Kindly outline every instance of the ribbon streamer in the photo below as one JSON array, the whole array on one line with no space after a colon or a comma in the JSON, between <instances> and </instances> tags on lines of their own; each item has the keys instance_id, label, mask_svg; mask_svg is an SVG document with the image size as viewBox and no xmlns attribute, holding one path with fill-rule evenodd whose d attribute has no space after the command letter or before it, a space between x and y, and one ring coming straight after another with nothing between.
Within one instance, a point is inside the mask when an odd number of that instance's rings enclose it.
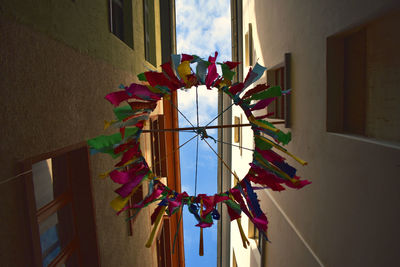
<instances>
[{"instance_id":1,"label":"ribbon streamer","mask_svg":"<svg viewBox=\"0 0 400 267\"><path fill-rule=\"evenodd\" d=\"M171 216L186 205L189 211L197 220L196 226L200 227L200 241L199 254L204 256L203 229L212 226L215 220L219 220L220 216L216 208L217 203L225 203L231 221L236 220L244 248L250 245L241 225L241 212L245 213L258 229L262 235L266 237L268 221L259 204L256 189L270 189L276 191L286 190L284 186L299 189L311 183L296 176L296 168L287 163L285 158L276 152L287 154L302 165L308 163L293 155L283 147L291 141L291 134L282 131L264 119L273 114L266 110L271 102L291 90L282 91L280 87L262 83L251 86L262 77L266 68L257 63L247 74L245 81L233 83L234 69L241 63L226 61L222 63L216 62L218 54L217 52L206 60L194 55L171 55L172 61L161 65L162 72L148 71L136 75L141 83L133 83L128 86L121 85L119 91L109 93L105 97L114 107L115 119L104 123L106 127L112 126L118 128L120 132L107 136L102 135L87 141L91 154L104 153L121 160L112 168L100 176L108 177L121 186L114 191L119 195L110 203L118 214L129 209L134 209L134 218L141 209L153 203L159 203L151 217L153 227L145 247L151 247L157 230L164 215ZM140 150L140 137L143 127L151 112L155 110L158 100L165 98L169 99L172 91L201 85L205 85L210 90L215 87L230 97L235 105L241 108L252 126L255 147L249 171L241 180L230 170L238 181L237 185L227 191L210 196L202 193L192 197L185 192L176 192L161 182L150 169ZM149 182L149 191L142 201L128 205L129 200L144 182ZM197 131L204 141L209 137L205 132ZM217 64L221 66L222 76L217 71ZM191 64L197 64L194 72ZM127 105L119 106L126 101Z\"/></svg>"}]
</instances>

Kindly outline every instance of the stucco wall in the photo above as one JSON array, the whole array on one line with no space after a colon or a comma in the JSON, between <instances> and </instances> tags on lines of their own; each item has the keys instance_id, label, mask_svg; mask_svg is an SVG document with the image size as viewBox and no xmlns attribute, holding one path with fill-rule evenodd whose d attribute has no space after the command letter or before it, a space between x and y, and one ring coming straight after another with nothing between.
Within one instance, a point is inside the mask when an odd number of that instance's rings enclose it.
<instances>
[{"instance_id":1,"label":"stucco wall","mask_svg":"<svg viewBox=\"0 0 400 267\"><path fill-rule=\"evenodd\" d=\"M113 119L112 106L103 98L107 93L117 88L120 83L127 84L136 80L133 74L144 71L147 64L143 60L143 53L133 51L109 32L107 21L97 27L104 27L98 35L89 32L99 29L83 21L81 16L67 10L71 4L65 1L59 5L67 5L63 12L55 3L50 12L54 18L71 15L68 19L85 29L67 27L68 22L49 24L47 20L42 22L37 16L50 10L29 13L30 6L19 7L16 3L2 1L0 17L0 101L2 109L0 117L1 125L0 176L2 181L18 173L17 163L24 159L84 141L100 134L109 134L113 130L103 131L103 121ZM91 157L91 169L100 259L102 266L156 266L156 252L154 248L148 249L143 247L150 232L149 209L143 210L136 222L133 236L129 237L124 215L117 217L108 203L117 195L112 191L118 186L107 180L98 179L99 174L112 168L114 162L106 155L96 155ZM0 216L0 235L1 266L29 266L28 258L20 256L28 253L29 234L23 226L25 220L22 184L21 180L15 179L0 186L1 202ZM7 12L14 8L18 8L14 17ZM96 20L96 15L89 14L90 19ZM83 5L83 1L77 1L76 5ZM140 13L141 8L135 7L135 11ZM140 46L142 42L135 41L135 45ZM48 8L44 4L41 8Z\"/></svg>"},{"instance_id":2,"label":"stucco wall","mask_svg":"<svg viewBox=\"0 0 400 267\"><path fill-rule=\"evenodd\" d=\"M133 73L137 73L139 66L141 71L144 66L152 68L152 65L144 61L143 5L143 1L132 1L133 33L133 37L134 49L133 50L114 35L110 34L109 11L109 1L98 1L94 0L86 1L73 1L69 0L53 1L46 0L32 1L14 1L0 0L0 11L2 14L13 18L22 24L28 25L34 29L44 33L53 39L58 40L80 52L103 60L111 64L117 68ZM155 17L157 65L161 65L161 55L159 9L159 2L155 0ZM138 65L138 58L143 62Z\"/></svg>"},{"instance_id":3,"label":"stucco wall","mask_svg":"<svg viewBox=\"0 0 400 267\"><path fill-rule=\"evenodd\" d=\"M400 195L398 195L400 163L400 145L364 137L335 134L326 131L326 47L327 37L358 25L393 9L397 1L312 1L302 2L285 0L281 1L244 1L243 12L243 29L245 34L249 23L253 23L253 35L255 51L255 57L261 65L272 67L283 62L284 52L292 52L292 111L293 125L291 129L293 140L288 149L296 155L308 161L310 165L303 167L289 160L292 165L297 168L300 176L312 180L312 184L301 190L289 190L279 193L271 193L277 202L286 213L305 240L325 266L393 266L399 263L398 257L399 245L394 237L400 234L398 226ZM269 232L272 243L267 245L267 257L266 266L318 266L317 261L313 259L296 234L270 201L266 195L261 194L262 206L269 216ZM251 158L237 157L237 153L233 150L233 167L240 161L251 161Z\"/></svg>"}]
</instances>

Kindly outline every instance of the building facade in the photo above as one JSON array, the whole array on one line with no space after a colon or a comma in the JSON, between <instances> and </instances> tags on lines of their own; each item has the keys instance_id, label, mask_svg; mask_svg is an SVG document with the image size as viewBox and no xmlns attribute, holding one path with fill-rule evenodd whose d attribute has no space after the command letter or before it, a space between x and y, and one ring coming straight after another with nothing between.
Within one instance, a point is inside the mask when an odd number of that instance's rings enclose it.
<instances>
[{"instance_id":1,"label":"building facade","mask_svg":"<svg viewBox=\"0 0 400 267\"><path fill-rule=\"evenodd\" d=\"M232 0L232 44L233 60L244 62L239 74L240 80L256 62L268 68L260 82L279 86L293 91L288 97L279 99L267 109L274 113L269 120L279 122L280 130L292 132L292 141L286 149L309 162L308 166L303 167L293 162L301 177L311 180L312 184L299 191L288 189L280 193L264 190L258 194L261 206L268 216L269 222L267 234L270 242L263 240L248 220L242 219L243 228L248 230L250 248L244 250L236 224L230 226L229 263L220 266L384 266L395 266L400 263L397 255L400 248L395 238L400 234L398 226L400 196L397 191L399 184L400 135L399 84L400 40L398 34L400 12L398 1L313 1L301 2L288 0L282 1L264 1ZM249 168L247 164L252 161L252 153L243 149L232 147L232 168L242 178ZM251 130L243 127L240 131L232 131L232 143L248 148L254 148ZM232 122L237 123L247 123L244 115L235 107L232 112Z\"/></svg>"},{"instance_id":2,"label":"building facade","mask_svg":"<svg viewBox=\"0 0 400 267\"><path fill-rule=\"evenodd\" d=\"M110 180L97 178L103 173L111 169L116 162L104 155L89 155L85 140L92 138L100 134L112 134L112 129L103 130L103 121L113 119L112 108L104 99L105 94L117 89L120 84L128 85L132 82L138 82L137 74L147 70L155 70L175 52L175 18L174 1L137 0L69 1L0 1L0 90L2 134L0 158L1 165L0 176L0 215L0 247L1 253L0 266L52 266L63 263L67 266L184 266L182 225L178 225L178 214L163 220L154 243L149 250L144 246L151 230L150 216L154 207L145 208L133 223L126 220L130 214L124 213L117 216L109 204L115 196L116 185ZM172 150L178 146L178 134L156 135L142 134L141 147L147 162L151 164L155 151L166 154L166 150ZM161 102L145 128L156 127L177 127L177 115L168 101ZM166 158L161 173L165 174L169 188L180 191L179 155L177 151ZM173 237L178 232L175 253L171 254ZM144 185L141 194L145 195L148 189ZM156 140L159 145L158 151L153 144ZM177 103L175 94L171 101Z\"/></svg>"}]
</instances>

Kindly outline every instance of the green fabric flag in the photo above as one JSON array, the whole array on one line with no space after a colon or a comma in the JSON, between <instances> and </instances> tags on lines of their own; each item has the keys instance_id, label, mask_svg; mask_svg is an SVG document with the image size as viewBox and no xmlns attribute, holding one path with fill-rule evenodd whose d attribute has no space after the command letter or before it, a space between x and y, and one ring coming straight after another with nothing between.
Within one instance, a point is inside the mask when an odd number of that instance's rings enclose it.
<instances>
[{"instance_id":1,"label":"green fabric flag","mask_svg":"<svg viewBox=\"0 0 400 267\"><path fill-rule=\"evenodd\" d=\"M224 64L220 64L221 66L222 71L223 75L224 78L230 81L232 80L234 75L235 75L235 72L230 70L228 66L229 65Z\"/></svg>"},{"instance_id":2,"label":"green fabric flag","mask_svg":"<svg viewBox=\"0 0 400 267\"><path fill-rule=\"evenodd\" d=\"M280 96L282 95L281 88L280 86L274 86L265 91L255 94L250 97L250 100L261 100L274 97Z\"/></svg>"},{"instance_id":3,"label":"green fabric flag","mask_svg":"<svg viewBox=\"0 0 400 267\"><path fill-rule=\"evenodd\" d=\"M239 204L234 201L230 199L226 200L225 199L224 203L234 210L236 212L239 214L241 213L241 208Z\"/></svg>"},{"instance_id":4,"label":"green fabric flag","mask_svg":"<svg viewBox=\"0 0 400 267\"><path fill-rule=\"evenodd\" d=\"M277 139L279 141L284 145L288 144L291 140L291 132L285 133L282 131L280 131L272 134L276 136L272 136ZM276 128L273 124L265 120L257 120L273 128Z\"/></svg>"},{"instance_id":5,"label":"green fabric flag","mask_svg":"<svg viewBox=\"0 0 400 267\"><path fill-rule=\"evenodd\" d=\"M141 81L147 81L147 80L144 73L141 73L137 75L138 79Z\"/></svg>"},{"instance_id":6,"label":"green fabric flag","mask_svg":"<svg viewBox=\"0 0 400 267\"><path fill-rule=\"evenodd\" d=\"M115 115L118 119L120 121L121 121L126 118L130 116L135 114L136 113L132 110L131 106L127 105L129 106L124 106L118 107L113 109L113 111Z\"/></svg>"},{"instance_id":7,"label":"green fabric flag","mask_svg":"<svg viewBox=\"0 0 400 267\"><path fill-rule=\"evenodd\" d=\"M109 136L101 135L92 139L88 140L87 142L90 148L94 149L101 152L108 153L110 153L105 151L109 151L111 148L113 151L113 146L120 143L122 140L120 132ZM125 133L125 138L127 138L137 133L139 129L138 127L135 127L131 128L126 128Z\"/></svg>"},{"instance_id":8,"label":"green fabric flag","mask_svg":"<svg viewBox=\"0 0 400 267\"><path fill-rule=\"evenodd\" d=\"M261 150L268 150L272 148L272 145L264 141L256 135L255 136L255 146Z\"/></svg>"}]
</instances>

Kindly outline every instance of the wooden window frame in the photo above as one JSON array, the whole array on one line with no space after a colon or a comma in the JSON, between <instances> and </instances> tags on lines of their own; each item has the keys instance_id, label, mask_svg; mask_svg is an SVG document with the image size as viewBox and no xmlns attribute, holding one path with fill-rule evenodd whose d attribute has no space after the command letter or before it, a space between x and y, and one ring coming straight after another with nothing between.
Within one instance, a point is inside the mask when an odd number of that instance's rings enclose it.
<instances>
[{"instance_id":1,"label":"wooden window frame","mask_svg":"<svg viewBox=\"0 0 400 267\"><path fill-rule=\"evenodd\" d=\"M166 148L166 139L165 132L159 131L161 132L151 132L151 161L152 165L151 167L154 174L158 177L167 177L167 169ZM160 114L161 115L151 116L150 119L150 130L161 130L165 128L164 115Z\"/></svg>"},{"instance_id":2,"label":"wooden window frame","mask_svg":"<svg viewBox=\"0 0 400 267\"><path fill-rule=\"evenodd\" d=\"M245 65L248 66L253 66L254 62L254 45L253 38L252 25L250 22L248 25L248 30L246 34L245 35Z\"/></svg>"},{"instance_id":3,"label":"wooden window frame","mask_svg":"<svg viewBox=\"0 0 400 267\"><path fill-rule=\"evenodd\" d=\"M275 66L270 68L267 72L267 79L268 83L272 86L278 85L281 86L281 89L284 90L292 89L291 82L291 53L285 53L283 62ZM291 115L291 91L290 93L279 97L274 101L274 105L270 107L274 107L274 110L267 110L270 112L274 112L275 114L269 117L272 119L284 120L286 128L290 128L292 124ZM273 76L273 83L271 83L271 76ZM279 80L279 82L276 81Z\"/></svg>"},{"instance_id":4,"label":"wooden window frame","mask_svg":"<svg viewBox=\"0 0 400 267\"><path fill-rule=\"evenodd\" d=\"M60 195L38 210L36 206L33 177L33 173L29 172L24 175L23 183L24 185L25 211L28 218L26 225L31 234L30 239L32 266L42 267L42 258L39 229L39 223L53 214L69 203L71 203L74 215L75 237L61 251L48 266L56 266L66 262L71 255L76 251L78 258L79 266L100 266L99 259L94 206L92 195L92 190L89 160L89 151L86 143L81 143L76 145L71 146L52 152L43 154L26 160L21 163L21 167L22 171L26 172L32 169L32 164L51 158L56 158L66 156L67 160L68 176L69 181L74 181L69 184L70 188L64 193ZM87 155L84 157L80 156Z\"/></svg>"},{"instance_id":5,"label":"wooden window frame","mask_svg":"<svg viewBox=\"0 0 400 267\"><path fill-rule=\"evenodd\" d=\"M172 265L172 255L171 257L172 249L172 239L171 232L170 217L168 216L163 216L163 219L162 224L157 234L157 242L156 240L157 246L157 257L158 267L171 267Z\"/></svg>"}]
</instances>

